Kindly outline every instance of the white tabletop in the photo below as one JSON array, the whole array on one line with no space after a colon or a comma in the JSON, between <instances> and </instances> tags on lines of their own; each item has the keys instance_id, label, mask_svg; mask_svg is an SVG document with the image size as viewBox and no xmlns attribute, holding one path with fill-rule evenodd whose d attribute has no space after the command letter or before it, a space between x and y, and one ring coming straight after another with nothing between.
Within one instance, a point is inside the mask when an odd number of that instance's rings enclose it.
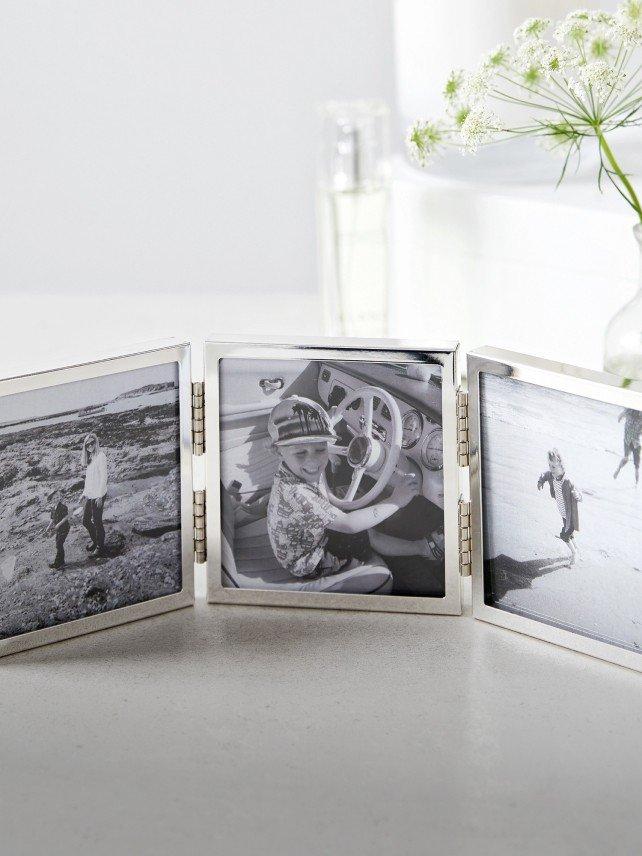
<instances>
[{"instance_id":1,"label":"white tabletop","mask_svg":"<svg viewBox=\"0 0 642 856\"><path fill-rule=\"evenodd\" d=\"M641 676L471 619L206 605L202 600L192 608L7 658L2 662L0 802L4 853L91 854L209 852L232 854L352 854L356 853L633 854L642 846L639 811L642 780Z\"/></svg>"}]
</instances>

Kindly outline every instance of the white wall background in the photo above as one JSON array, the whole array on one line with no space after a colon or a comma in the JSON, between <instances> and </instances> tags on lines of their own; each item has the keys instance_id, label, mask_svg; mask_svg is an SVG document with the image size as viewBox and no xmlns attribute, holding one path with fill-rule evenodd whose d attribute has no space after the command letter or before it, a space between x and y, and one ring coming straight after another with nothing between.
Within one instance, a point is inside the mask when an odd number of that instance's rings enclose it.
<instances>
[{"instance_id":1,"label":"white wall background","mask_svg":"<svg viewBox=\"0 0 642 856\"><path fill-rule=\"evenodd\" d=\"M315 291L316 285L314 189L317 122L315 104L328 98L393 97L392 26L390 0L108 0L3 0L0 10L0 98L3 116L0 137L0 278L2 293L86 293L206 291L235 292Z\"/></svg>"}]
</instances>

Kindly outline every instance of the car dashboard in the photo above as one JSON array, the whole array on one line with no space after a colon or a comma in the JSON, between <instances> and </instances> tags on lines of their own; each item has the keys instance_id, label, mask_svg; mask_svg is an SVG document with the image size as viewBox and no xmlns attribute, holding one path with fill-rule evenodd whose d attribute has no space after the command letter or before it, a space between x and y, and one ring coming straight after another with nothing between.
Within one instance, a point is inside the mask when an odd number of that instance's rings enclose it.
<instances>
[{"instance_id":1,"label":"car dashboard","mask_svg":"<svg viewBox=\"0 0 642 856\"><path fill-rule=\"evenodd\" d=\"M434 418L406 401L395 391L391 393L398 405L402 420L402 454L413 461L421 470L437 471L443 469L443 446L442 427ZM339 405L348 395L363 386L379 387L381 382L362 380L332 365L324 363L320 367L318 379L318 387L320 399L327 408ZM375 397L373 411L373 433L386 447L390 449L392 425L391 413L385 403ZM356 431L360 431L360 419L363 415L364 409L363 402L358 398L348 409L345 414L345 419L349 426Z\"/></svg>"}]
</instances>

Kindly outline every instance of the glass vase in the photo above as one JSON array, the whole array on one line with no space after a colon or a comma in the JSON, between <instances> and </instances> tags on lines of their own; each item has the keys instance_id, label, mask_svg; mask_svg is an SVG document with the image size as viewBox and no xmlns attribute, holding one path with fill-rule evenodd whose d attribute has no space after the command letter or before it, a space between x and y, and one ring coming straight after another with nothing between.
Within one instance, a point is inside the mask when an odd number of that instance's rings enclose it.
<instances>
[{"instance_id":1,"label":"glass vase","mask_svg":"<svg viewBox=\"0 0 642 856\"><path fill-rule=\"evenodd\" d=\"M642 380L642 222L634 227L633 231L638 243L640 251L640 264L638 289L633 299L623 306L608 324L605 336L604 365L605 370L628 379Z\"/></svg>"},{"instance_id":2,"label":"glass vase","mask_svg":"<svg viewBox=\"0 0 642 856\"><path fill-rule=\"evenodd\" d=\"M389 202L388 107L381 102L360 101L356 102L332 102L323 106L317 204L318 216L321 291L325 320L325 332L332 335L372 337L385 337L388 331L388 210Z\"/></svg>"}]
</instances>

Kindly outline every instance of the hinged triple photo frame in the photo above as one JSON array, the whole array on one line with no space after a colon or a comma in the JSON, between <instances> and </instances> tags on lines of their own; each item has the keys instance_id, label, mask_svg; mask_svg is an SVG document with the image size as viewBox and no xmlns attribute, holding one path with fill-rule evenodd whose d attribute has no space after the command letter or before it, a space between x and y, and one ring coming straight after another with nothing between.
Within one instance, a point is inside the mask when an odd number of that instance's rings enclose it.
<instances>
[{"instance_id":1,"label":"hinged triple photo frame","mask_svg":"<svg viewBox=\"0 0 642 856\"><path fill-rule=\"evenodd\" d=\"M460 615L462 578L472 574L473 617L642 671L641 496L638 487L642 425L642 384L488 347L467 354L466 390L460 377L458 344L318 338L291 342L240 340L204 343L202 378L192 378L190 344L178 344L0 380L0 656L194 604L194 564L206 564L208 602L217 603Z\"/></svg>"}]
</instances>

